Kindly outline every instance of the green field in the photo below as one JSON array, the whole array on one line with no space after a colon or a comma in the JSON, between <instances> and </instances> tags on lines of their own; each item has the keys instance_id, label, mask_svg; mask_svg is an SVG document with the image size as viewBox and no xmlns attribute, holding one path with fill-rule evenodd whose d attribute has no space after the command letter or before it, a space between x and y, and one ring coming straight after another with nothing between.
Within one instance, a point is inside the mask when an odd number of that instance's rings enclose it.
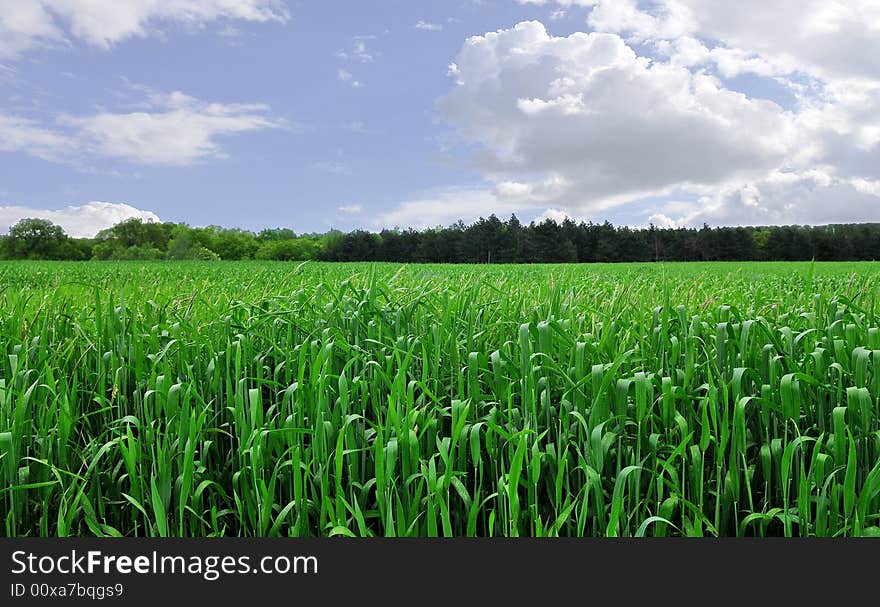
<instances>
[{"instance_id":1,"label":"green field","mask_svg":"<svg viewBox=\"0 0 880 607\"><path fill-rule=\"evenodd\" d=\"M860 536L880 532L880 263L821 264L797 263L521 266L402 266L394 264L292 264L265 262L96 263L0 262L0 533L10 536L635 536Z\"/></svg>"}]
</instances>

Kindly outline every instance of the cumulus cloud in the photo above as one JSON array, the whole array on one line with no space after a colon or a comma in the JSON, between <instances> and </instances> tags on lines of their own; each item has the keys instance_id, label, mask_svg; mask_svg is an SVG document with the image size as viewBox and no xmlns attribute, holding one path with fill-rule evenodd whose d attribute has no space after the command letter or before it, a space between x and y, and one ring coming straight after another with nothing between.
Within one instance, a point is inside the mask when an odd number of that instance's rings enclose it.
<instances>
[{"instance_id":1,"label":"cumulus cloud","mask_svg":"<svg viewBox=\"0 0 880 607\"><path fill-rule=\"evenodd\" d=\"M548 220L551 220L557 223L562 223L565 221L570 219L576 221L578 221L567 212L561 209L549 208L535 218L535 223L541 223Z\"/></svg>"},{"instance_id":2,"label":"cumulus cloud","mask_svg":"<svg viewBox=\"0 0 880 607\"><path fill-rule=\"evenodd\" d=\"M842 77L880 77L880 65L875 59L880 53L880 5L874 0L802 0L795 2L784 0L743 0L733 3L726 0L660 0L639 3L635 0L516 0L521 4L557 5L564 7L578 6L588 9L586 22L595 30L622 34L637 41L671 41L690 36L704 40L710 46L761 59L757 64L763 71L771 65L779 72L803 71L824 79Z\"/></svg>"},{"instance_id":3,"label":"cumulus cloud","mask_svg":"<svg viewBox=\"0 0 880 607\"><path fill-rule=\"evenodd\" d=\"M657 213L652 215L648 217L650 224L660 228L673 228L677 227L677 222L673 219L666 215L661 213Z\"/></svg>"},{"instance_id":4,"label":"cumulus cloud","mask_svg":"<svg viewBox=\"0 0 880 607\"><path fill-rule=\"evenodd\" d=\"M880 222L880 182L837 177L824 170L816 169L802 172L774 171L762 179L750 182L729 184L710 196L702 197L690 212L671 220L675 225L698 226L705 222L726 225L760 225L821 224L847 222Z\"/></svg>"},{"instance_id":5,"label":"cumulus cloud","mask_svg":"<svg viewBox=\"0 0 880 607\"><path fill-rule=\"evenodd\" d=\"M134 164L180 166L211 158L222 158L226 156L218 139L224 136L287 126L284 121L269 116L269 107L261 104L228 104L202 101L178 91L166 94L139 87L147 93L147 99L139 104L138 111L104 111L90 116L58 115L53 124L0 113L0 151L18 151L49 160L70 162L86 157L103 157L121 159Z\"/></svg>"},{"instance_id":6,"label":"cumulus cloud","mask_svg":"<svg viewBox=\"0 0 880 607\"><path fill-rule=\"evenodd\" d=\"M720 0L515 0L521 4L546 5L550 11L582 9L589 32L554 37L537 21L467 39L449 70L455 84L438 105L441 114L456 128L463 142L480 150L471 158L499 199L544 206L554 213L605 219L613 207L636 204L646 223L673 225L708 223L813 223L877 219L880 158L880 62L880 6L874 0L824 1L745 0L736 4ZM733 80L748 73L754 86ZM668 202L680 193L688 203ZM767 91L783 90L782 98Z\"/></svg>"},{"instance_id":7,"label":"cumulus cloud","mask_svg":"<svg viewBox=\"0 0 880 607\"><path fill-rule=\"evenodd\" d=\"M69 236L79 238L87 238L95 236L98 232L124 220L132 218L139 218L145 221L160 221L159 217L154 213L136 208L127 204L95 201L80 205L67 206L57 210L37 209L19 205L0 206L0 232L6 233L10 226L25 218L40 218L49 220L62 227Z\"/></svg>"},{"instance_id":8,"label":"cumulus cloud","mask_svg":"<svg viewBox=\"0 0 880 607\"><path fill-rule=\"evenodd\" d=\"M759 56L782 71L803 71L824 79L847 77L861 77L880 78L880 66L875 59L880 53L880 4L873 0L802 0L796 3L779 0L749 0L733 3L722 0L664 0L654 4L653 13L662 22L672 6L678 6L689 14L687 29L690 33L728 48L744 50ZM645 32L650 37L661 37L655 32Z\"/></svg>"},{"instance_id":9,"label":"cumulus cloud","mask_svg":"<svg viewBox=\"0 0 880 607\"><path fill-rule=\"evenodd\" d=\"M811 145L818 164L830 166L841 176L852 177L880 178L880 80L858 79L844 79L826 83L821 96L816 99L805 100L803 109L798 116L798 123L801 129L809 135Z\"/></svg>"},{"instance_id":10,"label":"cumulus cloud","mask_svg":"<svg viewBox=\"0 0 880 607\"><path fill-rule=\"evenodd\" d=\"M69 45L72 39L81 40L99 48L107 48L128 38L149 36L161 26L173 23L196 27L222 20L239 20L259 22L286 22L290 15L281 0L171 0L159 2L152 0L30 0L19 2L0 2L0 56L13 57L26 50L37 47L55 47Z\"/></svg>"},{"instance_id":11,"label":"cumulus cloud","mask_svg":"<svg viewBox=\"0 0 880 607\"><path fill-rule=\"evenodd\" d=\"M799 141L791 116L775 103L746 96L724 88L715 78L662 62L652 63L639 56L616 34L578 33L565 37L552 37L540 22L524 22L511 29L470 38L456 59L458 86L440 102L440 110L467 140L482 143L483 151L476 163L492 180L554 185L543 189L542 201L590 211L659 193L688 182L701 186L721 183L738 176L763 173L779 165Z\"/></svg>"}]
</instances>

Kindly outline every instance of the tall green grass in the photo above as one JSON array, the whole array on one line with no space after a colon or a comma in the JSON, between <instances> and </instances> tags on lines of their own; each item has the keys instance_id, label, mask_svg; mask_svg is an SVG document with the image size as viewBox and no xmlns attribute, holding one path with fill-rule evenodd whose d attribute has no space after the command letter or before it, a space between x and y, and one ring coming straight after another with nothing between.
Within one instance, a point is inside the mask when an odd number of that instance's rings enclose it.
<instances>
[{"instance_id":1,"label":"tall green grass","mask_svg":"<svg viewBox=\"0 0 880 607\"><path fill-rule=\"evenodd\" d=\"M877 305L880 264L730 264L490 267L242 263L119 264L4 263L0 273L0 534L19 536L877 536L880 519L880 322Z\"/></svg>"}]
</instances>

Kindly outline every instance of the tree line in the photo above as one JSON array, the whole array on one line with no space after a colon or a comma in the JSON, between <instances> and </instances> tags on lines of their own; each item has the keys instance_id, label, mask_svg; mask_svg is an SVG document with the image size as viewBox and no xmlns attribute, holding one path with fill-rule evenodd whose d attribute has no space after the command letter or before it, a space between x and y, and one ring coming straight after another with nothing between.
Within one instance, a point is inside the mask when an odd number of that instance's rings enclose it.
<instances>
[{"instance_id":1,"label":"tree line","mask_svg":"<svg viewBox=\"0 0 880 607\"><path fill-rule=\"evenodd\" d=\"M880 259L880 224L841 224L818 226L799 226L663 228L652 225L644 229L601 223L546 220L523 225L514 214L506 222L493 215L467 225L460 221L450 226L419 230L386 229L379 232L360 231L299 234L284 227L257 232L213 226L197 228L182 224L125 220L88 239L68 237L62 228L45 219L26 218L11 227L8 234L0 239L0 257L7 259L81 260L187 260L376 261L426 263L561 263L673 261L766 261L801 260L840 261Z\"/></svg>"}]
</instances>

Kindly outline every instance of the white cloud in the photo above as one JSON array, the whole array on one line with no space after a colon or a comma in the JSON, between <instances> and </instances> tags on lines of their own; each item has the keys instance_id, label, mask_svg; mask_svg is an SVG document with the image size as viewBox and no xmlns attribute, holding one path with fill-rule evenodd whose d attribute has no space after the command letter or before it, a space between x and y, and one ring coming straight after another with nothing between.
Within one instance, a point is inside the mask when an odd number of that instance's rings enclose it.
<instances>
[{"instance_id":1,"label":"white cloud","mask_svg":"<svg viewBox=\"0 0 880 607\"><path fill-rule=\"evenodd\" d=\"M673 41L659 41L657 45L658 51L669 58L670 63L675 66L686 67L690 67L702 65L709 61L712 52L700 41L694 38L688 36L684 36Z\"/></svg>"},{"instance_id":2,"label":"white cloud","mask_svg":"<svg viewBox=\"0 0 880 607\"><path fill-rule=\"evenodd\" d=\"M678 227L677 222L673 219L662 213L652 215L648 218L650 223L657 227L662 228L673 228Z\"/></svg>"},{"instance_id":3,"label":"white cloud","mask_svg":"<svg viewBox=\"0 0 880 607\"><path fill-rule=\"evenodd\" d=\"M509 198L520 199L528 199L532 197L534 192L534 187L530 184L509 181L498 183L494 191L501 196Z\"/></svg>"},{"instance_id":4,"label":"white cloud","mask_svg":"<svg viewBox=\"0 0 880 607\"><path fill-rule=\"evenodd\" d=\"M541 5L558 4L564 7L571 7L575 6L586 7L591 7L597 3L597 0L517 0L518 3L524 5Z\"/></svg>"},{"instance_id":5,"label":"white cloud","mask_svg":"<svg viewBox=\"0 0 880 607\"><path fill-rule=\"evenodd\" d=\"M553 4L565 7L576 5L589 9L587 23L596 31L621 33L639 41L672 41L687 36L702 39L708 46L728 50L728 60L734 60L737 53L761 59L754 63L763 71L771 68L777 72L803 71L824 79L842 77L861 77L880 78L880 64L875 58L880 55L880 4L874 0L802 0L795 2L784 0L662 0L642 3L631 0L516 0L522 4Z\"/></svg>"},{"instance_id":6,"label":"white cloud","mask_svg":"<svg viewBox=\"0 0 880 607\"><path fill-rule=\"evenodd\" d=\"M443 30L442 24L438 24L419 20L414 27L420 30L437 32Z\"/></svg>"},{"instance_id":7,"label":"white cloud","mask_svg":"<svg viewBox=\"0 0 880 607\"><path fill-rule=\"evenodd\" d=\"M103 112L87 117L66 115L59 117L59 123L74 130L79 144L84 149L97 155L123 159L136 164L182 166L206 159L227 157L217 139L226 135L283 127L285 122L267 116L268 107L261 104L227 104L202 101L178 91L169 94L151 93L146 104L146 111L123 113Z\"/></svg>"},{"instance_id":8,"label":"white cloud","mask_svg":"<svg viewBox=\"0 0 880 607\"><path fill-rule=\"evenodd\" d=\"M363 83L356 79L352 73L347 70L341 68L337 70L337 79L341 82L345 83L353 88L363 88Z\"/></svg>"},{"instance_id":9,"label":"white cloud","mask_svg":"<svg viewBox=\"0 0 880 607\"><path fill-rule=\"evenodd\" d=\"M500 199L518 202L528 202L538 205L559 200L568 190L572 184L563 176L559 174L550 174L544 180L527 182L509 181L502 181L495 184L494 192Z\"/></svg>"},{"instance_id":10,"label":"white cloud","mask_svg":"<svg viewBox=\"0 0 880 607\"><path fill-rule=\"evenodd\" d=\"M862 177L875 179L880 178L880 80L860 79L842 79L825 85L821 98L804 100L804 108L798 116L798 126L810 136L811 153L818 164L834 167L837 174L843 177Z\"/></svg>"},{"instance_id":11,"label":"white cloud","mask_svg":"<svg viewBox=\"0 0 880 607\"><path fill-rule=\"evenodd\" d=\"M537 207L531 202L506 198L490 190L462 188L446 188L426 193L422 196L402 202L392 211L378 215L374 221L374 227L429 228L448 225L460 219L469 222L482 216L487 217L493 213L505 216L511 212L535 211Z\"/></svg>"},{"instance_id":12,"label":"white cloud","mask_svg":"<svg viewBox=\"0 0 880 607\"><path fill-rule=\"evenodd\" d=\"M0 82L15 82L17 78L17 72L15 68L10 65L0 63Z\"/></svg>"},{"instance_id":13,"label":"white cloud","mask_svg":"<svg viewBox=\"0 0 880 607\"><path fill-rule=\"evenodd\" d=\"M290 16L282 0L21 0L0 3L0 56L13 57L31 48L69 45L71 37L101 48L107 48L128 38L149 36L161 26L173 23L194 27L222 20L240 20L258 22L286 22Z\"/></svg>"},{"instance_id":14,"label":"white cloud","mask_svg":"<svg viewBox=\"0 0 880 607\"><path fill-rule=\"evenodd\" d=\"M69 236L79 238L93 237L100 231L129 218L139 218L145 221L161 221L157 215L149 211L141 210L127 204L94 201L82 205L70 206L57 210L36 209L24 206L0 206L0 232L6 233L10 226L25 218L40 218L49 220L62 227Z\"/></svg>"},{"instance_id":15,"label":"white cloud","mask_svg":"<svg viewBox=\"0 0 880 607\"><path fill-rule=\"evenodd\" d=\"M353 37L350 50L340 50L336 52L336 57L345 62L357 62L365 64L374 62L376 55L368 46L369 42L377 38L373 35L359 35ZM353 88L362 88L365 86L362 80L357 79L353 73L347 69L339 68L337 71L337 80L344 83Z\"/></svg>"},{"instance_id":16,"label":"white cloud","mask_svg":"<svg viewBox=\"0 0 880 607\"><path fill-rule=\"evenodd\" d=\"M337 57L345 61L357 61L363 63L373 63L377 55L367 46L369 42L377 38L373 35L359 35L352 38L351 46L349 50L340 50L335 53Z\"/></svg>"},{"instance_id":17,"label":"white cloud","mask_svg":"<svg viewBox=\"0 0 880 607\"><path fill-rule=\"evenodd\" d=\"M362 35L353 37L352 53L354 57L363 63L370 63L374 61L375 57L374 53L368 49L367 44L368 41L375 39L375 36L371 35Z\"/></svg>"},{"instance_id":18,"label":"white cloud","mask_svg":"<svg viewBox=\"0 0 880 607\"><path fill-rule=\"evenodd\" d=\"M76 147L76 142L65 134L57 132L34 120L12 115L7 115L0 113L0 152L23 152L35 157L53 161L60 161L69 157Z\"/></svg>"},{"instance_id":19,"label":"white cloud","mask_svg":"<svg viewBox=\"0 0 880 607\"><path fill-rule=\"evenodd\" d=\"M647 224L784 222L813 223L877 218L877 185L880 181L880 61L880 4L876 0L828 1L745 0L734 4L723 0L516 0L559 10L582 9L592 32L554 38L541 23L531 22L468 39L454 61L456 85L438 106L466 143L480 146L473 163L496 190L516 192L519 199L602 219L612 207L638 203ZM679 194L692 201L682 208L651 202ZM559 179L551 192L531 188L552 175ZM743 74L754 75L746 84L729 80ZM785 108L767 100L769 96L784 100Z\"/></svg>"},{"instance_id":20,"label":"white cloud","mask_svg":"<svg viewBox=\"0 0 880 607\"><path fill-rule=\"evenodd\" d=\"M880 4L873 0L802 0L795 2L780 0L748 0L732 3L722 0L663 0L656 9L658 14L673 3L686 7L693 17L689 30L707 40L719 41L724 46L757 54L781 70L800 70L824 79L843 77L880 77L880 66L876 60L880 53Z\"/></svg>"},{"instance_id":21,"label":"white cloud","mask_svg":"<svg viewBox=\"0 0 880 607\"><path fill-rule=\"evenodd\" d=\"M880 198L880 180L870 180L859 178L854 178L849 182L856 191L864 194L868 194Z\"/></svg>"},{"instance_id":22,"label":"white cloud","mask_svg":"<svg viewBox=\"0 0 880 607\"><path fill-rule=\"evenodd\" d=\"M286 126L286 122L268 116L269 107L261 104L228 104L202 101L178 91L167 94L155 92L143 87L135 87L147 93L146 100L138 105L141 111L127 112L106 111L87 116L59 115L54 122L42 122L13 115L0 114L0 151L21 152L51 161L75 163L91 157L119 158L135 164L180 166L211 158L224 158L225 154L218 140L223 136Z\"/></svg>"},{"instance_id":23,"label":"white cloud","mask_svg":"<svg viewBox=\"0 0 880 607\"><path fill-rule=\"evenodd\" d=\"M61 44L64 40L64 35L61 29L57 26L53 17L47 10L44 4L40 1L24 2L6 2L0 3L0 57L14 57L23 51L35 46L44 46L50 44Z\"/></svg>"},{"instance_id":24,"label":"white cloud","mask_svg":"<svg viewBox=\"0 0 880 607\"><path fill-rule=\"evenodd\" d=\"M362 213L363 209L362 205L358 204L352 205L346 205L338 206L336 210L340 213L346 215L357 215Z\"/></svg>"},{"instance_id":25,"label":"white cloud","mask_svg":"<svg viewBox=\"0 0 880 607\"><path fill-rule=\"evenodd\" d=\"M578 221L567 212L563 210L554 208L549 208L536 217L534 221L537 223L541 223L548 220L552 220L558 224L560 224L569 219L576 221Z\"/></svg>"},{"instance_id":26,"label":"white cloud","mask_svg":"<svg viewBox=\"0 0 880 607\"><path fill-rule=\"evenodd\" d=\"M553 195L545 191L541 201L587 213L689 184L704 187L747 175L761 175L781 164L799 141L792 116L773 102L752 98L724 88L716 79L665 62L649 62L638 55L616 34L578 33L565 37L552 37L540 22L527 22L510 29L468 39L456 60L459 84L440 104L440 109L466 140L480 143L484 149L477 159L478 166L493 182L554 183Z\"/></svg>"},{"instance_id":27,"label":"white cloud","mask_svg":"<svg viewBox=\"0 0 880 607\"><path fill-rule=\"evenodd\" d=\"M676 225L698 226L705 222L718 225L764 225L821 224L847 222L880 222L880 184L862 179L845 179L834 176L825 170L814 169L802 172L774 171L762 179L749 182L728 184L717 192L698 201L691 212L674 219Z\"/></svg>"}]
</instances>

